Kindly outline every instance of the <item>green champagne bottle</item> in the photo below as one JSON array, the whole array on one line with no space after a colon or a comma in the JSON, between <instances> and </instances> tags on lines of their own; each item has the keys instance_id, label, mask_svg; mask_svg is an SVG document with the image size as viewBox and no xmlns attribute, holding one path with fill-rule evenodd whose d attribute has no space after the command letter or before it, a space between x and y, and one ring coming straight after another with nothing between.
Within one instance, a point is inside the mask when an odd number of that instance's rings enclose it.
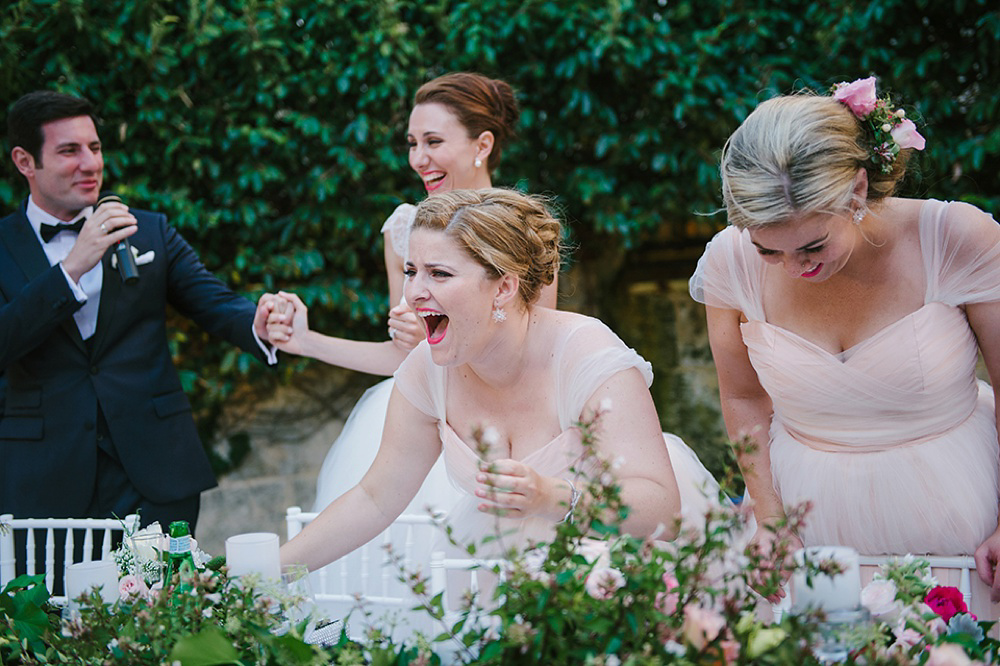
<instances>
[{"instance_id":1,"label":"green champagne bottle","mask_svg":"<svg viewBox=\"0 0 1000 666\"><path fill-rule=\"evenodd\" d=\"M169 527L169 545L168 568L166 583L172 582L175 575L179 573L184 562L188 562L191 569L196 569L192 553L190 528L188 521L173 521Z\"/></svg>"}]
</instances>

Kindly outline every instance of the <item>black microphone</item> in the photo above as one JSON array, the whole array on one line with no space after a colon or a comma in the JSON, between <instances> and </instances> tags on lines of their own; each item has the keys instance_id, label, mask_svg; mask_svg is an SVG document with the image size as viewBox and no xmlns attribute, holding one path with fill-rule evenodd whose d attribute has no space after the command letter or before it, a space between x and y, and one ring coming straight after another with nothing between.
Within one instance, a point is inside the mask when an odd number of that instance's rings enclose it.
<instances>
[{"instance_id":1,"label":"black microphone","mask_svg":"<svg viewBox=\"0 0 1000 666\"><path fill-rule=\"evenodd\" d=\"M114 248L114 252L117 259L118 268L122 281L126 284L133 284L139 281L139 277L138 270L129 240L126 238L117 243ZM118 196L109 194L101 197L95 205L94 210L95 210L104 203L111 202L124 203Z\"/></svg>"}]
</instances>

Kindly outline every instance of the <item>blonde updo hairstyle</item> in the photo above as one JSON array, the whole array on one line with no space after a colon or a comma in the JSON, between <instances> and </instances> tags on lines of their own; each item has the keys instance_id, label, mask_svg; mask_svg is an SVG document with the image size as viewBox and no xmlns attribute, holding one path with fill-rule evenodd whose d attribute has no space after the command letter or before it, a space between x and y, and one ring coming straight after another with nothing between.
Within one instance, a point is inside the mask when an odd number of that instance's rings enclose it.
<instances>
[{"instance_id":1,"label":"blonde updo hairstyle","mask_svg":"<svg viewBox=\"0 0 1000 666\"><path fill-rule=\"evenodd\" d=\"M503 149L513 138L520 115L520 111L512 87L502 80L489 78L479 74L467 72L457 72L438 77L422 85L417 91L413 99L414 106L426 103L436 103L445 106L459 121L466 130L469 139L476 139L485 131L490 131L494 138L493 150L487 159L488 170L492 173L499 163Z\"/></svg>"},{"instance_id":2,"label":"blonde updo hairstyle","mask_svg":"<svg viewBox=\"0 0 1000 666\"><path fill-rule=\"evenodd\" d=\"M418 205L412 229L430 229L446 233L483 267L492 280L507 274L517 275L519 279L519 296L526 306L538 300L542 287L552 283L559 269L561 245L561 224L551 213L542 198L503 188L490 188L478 190L456 190L428 197Z\"/></svg>"},{"instance_id":3,"label":"blonde updo hairstyle","mask_svg":"<svg viewBox=\"0 0 1000 666\"><path fill-rule=\"evenodd\" d=\"M783 223L809 215L822 214L851 215L855 209L874 206L893 193L904 174L910 149L900 151L888 175L869 162L870 148L866 144L862 125L849 108L831 97L803 93L768 100L760 104L730 137L723 150L720 168L724 201L730 223L740 228L751 228ZM860 168L866 168L868 180L867 200L856 198L854 190L855 176Z\"/></svg>"}]
</instances>

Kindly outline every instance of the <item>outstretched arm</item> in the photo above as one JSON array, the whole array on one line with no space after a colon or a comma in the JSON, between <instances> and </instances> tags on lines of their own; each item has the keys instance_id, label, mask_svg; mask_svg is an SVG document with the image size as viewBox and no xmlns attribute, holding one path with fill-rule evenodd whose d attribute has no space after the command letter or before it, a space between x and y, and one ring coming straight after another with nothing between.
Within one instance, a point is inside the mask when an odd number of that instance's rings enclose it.
<instances>
[{"instance_id":1,"label":"outstretched arm","mask_svg":"<svg viewBox=\"0 0 1000 666\"><path fill-rule=\"evenodd\" d=\"M440 453L441 448L436 421L413 406L397 389L393 388L379 452L369 471L357 485L331 504L298 535L281 548L282 564L301 563L314 570L336 560L366 543L387 527L403 510L412 499Z\"/></svg>"},{"instance_id":2,"label":"outstretched arm","mask_svg":"<svg viewBox=\"0 0 1000 666\"><path fill-rule=\"evenodd\" d=\"M297 295L287 292L280 292L267 317L267 339L283 352L313 358L334 365L357 371L386 376L393 374L405 358L408 352L400 349L391 341L379 342L356 341L328 336L309 329L308 309Z\"/></svg>"}]
</instances>

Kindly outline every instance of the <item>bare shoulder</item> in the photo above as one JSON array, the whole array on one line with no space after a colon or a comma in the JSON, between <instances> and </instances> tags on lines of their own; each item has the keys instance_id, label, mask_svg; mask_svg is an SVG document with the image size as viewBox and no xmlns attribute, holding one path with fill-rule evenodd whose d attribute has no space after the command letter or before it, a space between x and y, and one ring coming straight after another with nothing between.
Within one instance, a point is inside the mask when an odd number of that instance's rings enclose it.
<instances>
[{"instance_id":1,"label":"bare shoulder","mask_svg":"<svg viewBox=\"0 0 1000 666\"><path fill-rule=\"evenodd\" d=\"M602 321L596 318L573 312L562 310L555 310L548 308L537 307L533 309L532 321L545 328L557 331L567 332L582 328L589 328L595 330L610 330Z\"/></svg>"},{"instance_id":2,"label":"bare shoulder","mask_svg":"<svg viewBox=\"0 0 1000 666\"><path fill-rule=\"evenodd\" d=\"M876 212L884 221L889 231L894 235L909 235L918 233L921 214L925 201L918 199L890 198L885 203L882 210Z\"/></svg>"},{"instance_id":3,"label":"bare shoulder","mask_svg":"<svg viewBox=\"0 0 1000 666\"><path fill-rule=\"evenodd\" d=\"M581 344L588 348L605 346L619 340L618 336L601 320L578 313L539 307L533 308L531 324L536 330L535 337L545 348L559 348L570 342L574 346Z\"/></svg>"}]
</instances>

